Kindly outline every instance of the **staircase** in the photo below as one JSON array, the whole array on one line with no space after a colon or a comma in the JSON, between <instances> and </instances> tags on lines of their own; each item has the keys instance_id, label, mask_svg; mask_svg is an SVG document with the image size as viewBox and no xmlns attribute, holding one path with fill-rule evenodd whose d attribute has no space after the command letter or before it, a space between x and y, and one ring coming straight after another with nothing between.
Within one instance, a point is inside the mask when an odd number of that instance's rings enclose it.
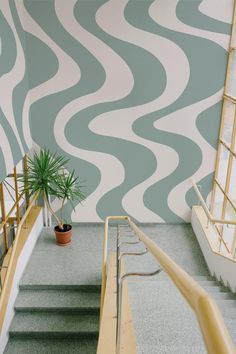
<instances>
[{"instance_id":1,"label":"staircase","mask_svg":"<svg viewBox=\"0 0 236 354\"><path fill-rule=\"evenodd\" d=\"M103 225L80 226L74 225L74 233L71 245L62 248L56 245L52 229L44 228L41 234L19 285L19 293L15 303L15 315L10 326L8 343L4 353L9 354L95 354L98 340L100 295L102 245L103 233Z\"/></svg>"},{"instance_id":2,"label":"staircase","mask_svg":"<svg viewBox=\"0 0 236 354\"><path fill-rule=\"evenodd\" d=\"M158 275L151 278L138 278L129 281L129 294L132 308L133 322L136 334L137 354L201 354L206 353L206 351L197 321L193 312L166 274L162 272ZM163 250L187 272L214 298L220 309L224 318L227 327L236 345L236 296L210 275L193 231L191 225L186 224L184 225L146 225L141 227L145 234L158 244ZM150 254L140 257L126 257L126 267L128 272L149 272L158 268L158 265L152 256ZM142 250L143 246L139 245L136 250Z\"/></svg>"},{"instance_id":3,"label":"staircase","mask_svg":"<svg viewBox=\"0 0 236 354\"><path fill-rule=\"evenodd\" d=\"M66 247L59 247L55 245L54 238L50 229L44 229L36 246L20 284L20 291L15 304L15 315L10 328L9 341L4 354L74 354L96 354L98 334L100 286L101 280L101 264L103 237L103 225L74 226L74 237L71 245ZM137 354L202 354L206 352L196 319L191 309L164 272L157 276L150 278L140 278L129 281L129 293L137 344ZM144 232L211 294L218 304L233 339L236 344L236 296L209 275L206 265L192 229L190 225L163 225L150 224L141 226ZM139 257L125 257L127 271L148 272L156 269L158 265L151 255L147 255ZM111 228L109 235L110 242L109 249L115 250L116 238L116 228ZM143 244L136 246L126 244L122 250L143 250Z\"/></svg>"},{"instance_id":4,"label":"staircase","mask_svg":"<svg viewBox=\"0 0 236 354\"><path fill-rule=\"evenodd\" d=\"M10 328L10 339L5 352L7 354L60 353L95 354L98 337L99 309L100 286L83 286L32 286L22 285L15 306L15 316Z\"/></svg>"}]
</instances>

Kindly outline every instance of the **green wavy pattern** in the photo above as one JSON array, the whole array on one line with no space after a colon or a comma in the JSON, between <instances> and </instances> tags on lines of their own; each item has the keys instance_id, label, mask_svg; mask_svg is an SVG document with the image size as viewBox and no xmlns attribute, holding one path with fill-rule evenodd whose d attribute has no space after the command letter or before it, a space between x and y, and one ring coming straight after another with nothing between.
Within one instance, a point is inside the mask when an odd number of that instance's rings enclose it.
<instances>
[{"instance_id":1,"label":"green wavy pattern","mask_svg":"<svg viewBox=\"0 0 236 354\"><path fill-rule=\"evenodd\" d=\"M216 149L217 147L218 136L220 123L220 117L222 108L222 104L223 103L219 102L207 109L199 115L196 121L196 126L201 134L205 139L212 147Z\"/></svg>"},{"instance_id":2,"label":"green wavy pattern","mask_svg":"<svg viewBox=\"0 0 236 354\"><path fill-rule=\"evenodd\" d=\"M204 30L225 34L229 34L231 30L231 25L227 23L221 22L205 15L199 11L198 12L199 5L200 5L202 1L201 0L197 0L191 1L180 0L177 5L176 14L179 19L184 23L189 25L189 26L198 28Z\"/></svg>"},{"instance_id":3,"label":"green wavy pattern","mask_svg":"<svg viewBox=\"0 0 236 354\"><path fill-rule=\"evenodd\" d=\"M0 108L0 124L6 135L10 146L10 149L5 156L2 149L0 160L1 165L0 172L0 180L4 179L8 173L10 173L14 166L9 167L8 160L12 160L15 165L21 160L23 156L29 149L24 140L24 137L22 125L22 111L25 98L28 88L27 74L22 66L21 68L24 79L14 88L12 96L12 104L14 113L14 117L20 139L23 146L24 153L22 152L17 139L11 125L11 118L7 116L3 113L2 108ZM17 54L16 40L15 35L8 21L12 21L10 18L4 17L5 11L1 11L0 12L0 22L1 44L0 67L0 78L10 73L14 68L18 53ZM22 45L25 46L24 38L20 38L22 33L14 1L9 1L10 14L12 17L19 37ZM2 92L4 92L5 87L1 87ZM1 6L7 6L3 4L0 4L0 10L1 10Z\"/></svg>"},{"instance_id":4,"label":"green wavy pattern","mask_svg":"<svg viewBox=\"0 0 236 354\"><path fill-rule=\"evenodd\" d=\"M1 45L0 66L0 76L10 71L12 68L15 62L16 54L16 44L14 35L7 21L1 12L0 13L0 17L1 39Z\"/></svg>"},{"instance_id":5,"label":"green wavy pattern","mask_svg":"<svg viewBox=\"0 0 236 354\"><path fill-rule=\"evenodd\" d=\"M156 109L139 117L132 126L133 140L126 138L92 132L88 125L99 116L109 112L112 118L114 111L121 110L120 124L125 124L126 109L150 104L164 93L170 73L166 72L164 64L149 51L128 41L124 32L124 38L120 39L114 37L98 25L96 17L99 10L110 1L103 0L96 1L78 1L74 8L74 17L79 25L106 46L110 47L116 55L126 63L133 76L134 84L130 93L124 97L110 100L104 94L99 103L91 102L87 108L83 109L78 108L78 112L71 116L65 128L64 135L68 142L80 151L97 152L111 155L120 162L124 170L124 179L121 184L110 190L105 191L96 205L97 216L102 219L111 214L127 214L126 206L122 202L127 193L149 179L159 169L159 160L166 157L156 155L147 142L159 143L175 152L179 159L178 166L161 180L148 186L143 196L143 206L153 214L158 216L167 222L181 222L186 221L176 210L172 210L168 199L175 187L187 180L201 169L203 158L205 151L191 138L191 134L181 135L172 131L156 129L153 123L165 120L166 116L192 105L213 95L223 87L226 63L226 51L218 44L205 38L181 32L177 29L166 28L152 19L149 12L154 0L138 1L128 1L123 14L123 18L129 26L173 42L182 50L190 65L189 82L177 100L161 109ZM26 33L19 19L14 1L10 1L10 7L19 38L27 59L27 69L22 80L15 88L13 94L13 104L16 123L25 151L28 148L24 140L22 121L22 112L27 92L38 88L42 85L61 76L63 81L60 63L61 58L55 54L56 45L76 63L81 74L80 80L71 86L58 89L55 83L55 89L44 93L30 107L31 132L34 141L39 145L64 154L71 159L70 166L75 168L81 179L86 182L88 197L98 189L103 172L88 159L73 155L58 144L54 130L54 126L57 115L64 107L79 98L99 91L106 81L105 65L80 42L80 38L75 39L62 24L57 16L54 1L32 1L24 0L25 11L47 36L55 43L53 47L48 40L42 41L33 30ZM228 34L231 28L228 24L210 18L198 11L200 1L188 2L180 0L176 8L176 18L191 27L217 33ZM218 132L220 109L220 103L214 103L201 110L192 129L197 131L214 148ZM0 27L5 35L2 45L3 54L0 58L0 67L1 73L9 72L13 67L17 53L15 38L7 22L2 19ZM21 156L13 133L5 117L1 114L0 121L12 144L14 161L18 161ZM210 192L212 175L201 177L205 196ZM191 188L186 194L178 197L191 206L194 201L193 192ZM4 173L4 158L0 154L0 161L3 165L1 177ZM120 69L110 63L113 73ZM72 211L68 205L67 214L69 219ZM144 138L147 143L140 143L140 138Z\"/></svg>"},{"instance_id":6,"label":"green wavy pattern","mask_svg":"<svg viewBox=\"0 0 236 354\"><path fill-rule=\"evenodd\" d=\"M22 120L23 108L28 90L28 75L27 70L25 70L23 79L21 81L14 89L12 98L13 104L14 116L23 147L25 152L29 151L30 146L27 146L26 141L25 143L23 128L22 124ZM26 51L26 45L24 33L22 27L16 8L15 3L12 1L9 2L14 22L20 42L21 45L24 51L25 54Z\"/></svg>"},{"instance_id":7,"label":"green wavy pattern","mask_svg":"<svg viewBox=\"0 0 236 354\"><path fill-rule=\"evenodd\" d=\"M180 98L170 106L139 119L133 126L135 132L141 136L170 146L177 151L180 159L178 167L173 173L147 190L144 196L144 202L150 209L160 215L166 220L173 222L183 222L180 218L171 211L167 203L168 196L171 190L179 183L188 178L196 172L200 165L202 160L200 147L199 147L186 137L171 134L153 129L153 123L157 120L177 110L190 105L207 97L218 91L223 86L224 78L224 71L220 72L217 68L226 66L226 52L216 44L207 40L175 32L162 27L155 22L150 18L148 13L149 7L152 1L139 2L139 14L143 14L137 18L135 10L138 11L132 2L129 3L126 10L126 16L133 25L142 29L165 37L175 42L181 47L188 58L190 64L191 70L189 83ZM204 57L199 58L199 52L204 53Z\"/></svg>"}]
</instances>

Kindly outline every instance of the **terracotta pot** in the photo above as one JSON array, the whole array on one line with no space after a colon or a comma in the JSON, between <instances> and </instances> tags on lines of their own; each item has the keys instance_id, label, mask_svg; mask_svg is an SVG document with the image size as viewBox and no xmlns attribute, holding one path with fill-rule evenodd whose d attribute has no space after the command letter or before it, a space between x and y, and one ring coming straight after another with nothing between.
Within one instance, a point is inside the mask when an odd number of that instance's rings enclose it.
<instances>
[{"instance_id":1,"label":"terracotta pot","mask_svg":"<svg viewBox=\"0 0 236 354\"><path fill-rule=\"evenodd\" d=\"M54 227L54 230L56 238L57 245L62 246L66 246L71 243L72 231L72 226L68 224L63 224L64 230L62 230L57 226Z\"/></svg>"}]
</instances>

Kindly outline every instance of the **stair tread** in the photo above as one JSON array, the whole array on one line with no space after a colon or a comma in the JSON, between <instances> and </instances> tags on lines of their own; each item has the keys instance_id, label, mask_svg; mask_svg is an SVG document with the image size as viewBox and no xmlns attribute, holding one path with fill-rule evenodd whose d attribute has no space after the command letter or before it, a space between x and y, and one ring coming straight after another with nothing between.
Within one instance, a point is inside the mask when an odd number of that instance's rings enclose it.
<instances>
[{"instance_id":1,"label":"stair tread","mask_svg":"<svg viewBox=\"0 0 236 354\"><path fill-rule=\"evenodd\" d=\"M196 345L187 345L189 344L181 345L166 345L158 344L158 354L207 354L206 350L204 346ZM137 347L137 353L153 354L157 354L157 346L143 344Z\"/></svg>"},{"instance_id":2,"label":"stair tread","mask_svg":"<svg viewBox=\"0 0 236 354\"><path fill-rule=\"evenodd\" d=\"M58 354L59 352L62 354L96 354L97 340L93 338L87 339L83 338L77 339L62 339L64 340L57 339L57 341L50 339L26 339L10 338L9 342L4 353L5 354L33 354L31 353L38 354Z\"/></svg>"},{"instance_id":3,"label":"stair tread","mask_svg":"<svg viewBox=\"0 0 236 354\"><path fill-rule=\"evenodd\" d=\"M58 309L62 308L66 309L87 308L99 308L100 300L100 294L92 292L81 292L77 290L60 290L60 291L52 289L50 290L42 289L44 290L22 290L19 294L16 301L15 306L16 310L27 308L37 308L42 309L47 308Z\"/></svg>"},{"instance_id":4,"label":"stair tread","mask_svg":"<svg viewBox=\"0 0 236 354\"><path fill-rule=\"evenodd\" d=\"M58 313L44 312L40 313L34 312L32 313L16 313L16 314L10 327L10 334L17 333L57 333L78 333L97 332L98 330L99 316L90 314L88 315L76 314Z\"/></svg>"}]
</instances>

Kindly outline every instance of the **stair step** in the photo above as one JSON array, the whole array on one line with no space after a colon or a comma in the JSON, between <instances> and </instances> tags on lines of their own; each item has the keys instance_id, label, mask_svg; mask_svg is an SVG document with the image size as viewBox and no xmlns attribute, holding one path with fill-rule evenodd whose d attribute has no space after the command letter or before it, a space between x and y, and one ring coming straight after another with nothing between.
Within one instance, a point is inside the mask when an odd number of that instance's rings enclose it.
<instances>
[{"instance_id":1,"label":"stair step","mask_svg":"<svg viewBox=\"0 0 236 354\"><path fill-rule=\"evenodd\" d=\"M208 275L191 275L195 280L200 281L215 281L215 280L212 276Z\"/></svg>"},{"instance_id":2,"label":"stair step","mask_svg":"<svg viewBox=\"0 0 236 354\"><path fill-rule=\"evenodd\" d=\"M64 354L96 354L97 339L91 338L89 340L85 338L75 339L71 338L67 340L68 339L59 340L55 341L51 339L25 339L11 338L4 353L5 354L59 354L57 353Z\"/></svg>"},{"instance_id":3,"label":"stair step","mask_svg":"<svg viewBox=\"0 0 236 354\"><path fill-rule=\"evenodd\" d=\"M225 308L221 308L220 310L222 314L224 319L228 318L231 319L229 318L233 319L236 319L236 306L235 308L231 307L223 307Z\"/></svg>"},{"instance_id":4,"label":"stair step","mask_svg":"<svg viewBox=\"0 0 236 354\"><path fill-rule=\"evenodd\" d=\"M73 313L40 312L24 313L18 312L15 316L11 325L10 330L10 337L33 338L65 338L94 337L98 337L98 328L99 318L97 315L87 314L89 315Z\"/></svg>"},{"instance_id":5,"label":"stair step","mask_svg":"<svg viewBox=\"0 0 236 354\"><path fill-rule=\"evenodd\" d=\"M229 332L231 335L233 340L236 341L236 318L232 319L233 318L226 318L225 321L226 327L228 328Z\"/></svg>"},{"instance_id":6,"label":"stair step","mask_svg":"<svg viewBox=\"0 0 236 354\"><path fill-rule=\"evenodd\" d=\"M91 292L100 293L101 291L101 286L99 285L85 284L76 285L72 284L67 285L65 284L20 284L19 287L20 290L29 290L33 291L33 290L37 291L44 290L59 290L57 291L64 290L76 290L81 292L85 291L86 292Z\"/></svg>"},{"instance_id":7,"label":"stair step","mask_svg":"<svg viewBox=\"0 0 236 354\"><path fill-rule=\"evenodd\" d=\"M52 307L48 307L42 306L44 307L16 307L15 309L16 313L31 313L35 312L46 313L58 313L71 314L71 315L75 314L79 315L80 314L93 314L98 316L100 312L100 308L98 307L58 307L56 306Z\"/></svg>"},{"instance_id":8,"label":"stair step","mask_svg":"<svg viewBox=\"0 0 236 354\"><path fill-rule=\"evenodd\" d=\"M217 299L222 300L220 299L225 300L233 300L231 293L225 292L208 292L211 297L216 301ZM235 304L236 306L236 301Z\"/></svg>"},{"instance_id":9,"label":"stair step","mask_svg":"<svg viewBox=\"0 0 236 354\"><path fill-rule=\"evenodd\" d=\"M45 310L51 311L58 310L56 311L65 310L79 310L90 310L99 311L100 299L100 294L96 292L91 292L81 291L77 289L67 289L55 290L41 289L39 290L24 290L20 291L16 301L15 306L16 311L20 311L29 310L33 311L40 310L38 311Z\"/></svg>"},{"instance_id":10,"label":"stair step","mask_svg":"<svg viewBox=\"0 0 236 354\"><path fill-rule=\"evenodd\" d=\"M137 347L137 351L138 353L147 354L196 354L207 354L206 350L204 346L198 345L190 345L192 346L185 344L186 345L177 344L176 342L176 345L166 345L158 344L158 353L157 350L157 346L150 345L146 344L147 345L143 344Z\"/></svg>"},{"instance_id":11,"label":"stair step","mask_svg":"<svg viewBox=\"0 0 236 354\"><path fill-rule=\"evenodd\" d=\"M218 305L220 310L223 312L223 309L226 308L235 308L236 310L236 301L233 299L227 299L229 300L225 299L226 300L222 299L215 299L215 300Z\"/></svg>"},{"instance_id":12,"label":"stair step","mask_svg":"<svg viewBox=\"0 0 236 354\"><path fill-rule=\"evenodd\" d=\"M222 285L219 281L213 280L201 280L195 279L199 284L200 285L203 287L208 286L208 287L212 286L213 287L217 287L217 286L221 287Z\"/></svg>"}]
</instances>

